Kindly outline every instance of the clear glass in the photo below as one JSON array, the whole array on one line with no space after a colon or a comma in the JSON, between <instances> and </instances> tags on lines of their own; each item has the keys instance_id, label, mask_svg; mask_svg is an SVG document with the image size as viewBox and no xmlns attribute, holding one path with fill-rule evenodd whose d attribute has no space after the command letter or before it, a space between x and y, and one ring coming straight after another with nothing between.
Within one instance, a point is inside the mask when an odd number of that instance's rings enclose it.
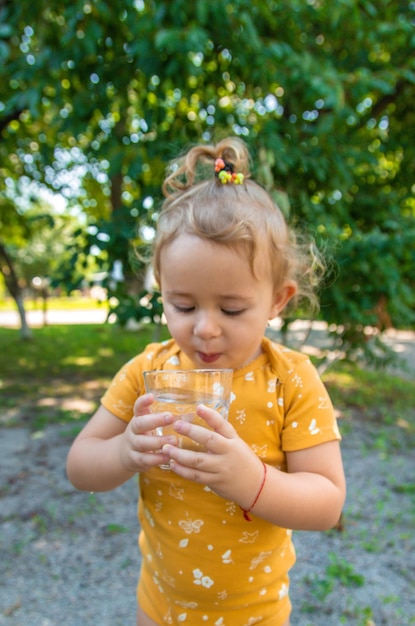
<instances>
[{"instance_id":1,"label":"clear glass","mask_svg":"<svg viewBox=\"0 0 415 626\"><path fill-rule=\"evenodd\" d=\"M144 372L144 380L146 391L154 395L154 401L150 408L152 413L166 412L173 413L174 421L181 419L208 428L207 423L196 415L196 406L202 404L219 412L224 419L228 418L233 373L232 369L199 369L197 370L158 370ZM158 435L174 434L177 438L179 447L202 452L205 448L188 437L176 433L173 424L155 429ZM161 465L162 469L170 469L168 465Z\"/></svg>"}]
</instances>

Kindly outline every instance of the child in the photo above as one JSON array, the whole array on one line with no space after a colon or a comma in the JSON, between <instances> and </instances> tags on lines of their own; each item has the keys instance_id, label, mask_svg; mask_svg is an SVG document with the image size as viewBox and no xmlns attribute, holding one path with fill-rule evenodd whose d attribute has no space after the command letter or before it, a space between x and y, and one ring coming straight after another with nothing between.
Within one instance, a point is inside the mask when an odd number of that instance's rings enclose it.
<instances>
[{"instance_id":1,"label":"child","mask_svg":"<svg viewBox=\"0 0 415 626\"><path fill-rule=\"evenodd\" d=\"M337 524L346 494L337 427L329 397L308 357L273 343L263 335L268 321L281 314L291 300L312 295L316 262L307 259L271 197L249 177L246 145L236 138L228 138L213 146L194 146L166 179L163 190L166 197L158 220L153 259L154 273L159 284L171 340L149 346L120 370L102 399L101 405L72 445L67 462L68 477L78 489L96 491L111 490L138 473L140 491L139 510L142 569L137 592L138 601L137 626L162 626L166 624L245 626L259 623L265 626L288 626L290 611L288 571L296 561L290 529L325 530ZM207 453L180 449L174 436L155 436L155 428L173 421L169 414L150 414L153 397L145 393L142 374L149 369L232 368L234 372L229 421L200 404L197 412L213 430L179 421L174 429L204 445ZM171 472L159 468L169 462Z\"/></svg>"}]
</instances>

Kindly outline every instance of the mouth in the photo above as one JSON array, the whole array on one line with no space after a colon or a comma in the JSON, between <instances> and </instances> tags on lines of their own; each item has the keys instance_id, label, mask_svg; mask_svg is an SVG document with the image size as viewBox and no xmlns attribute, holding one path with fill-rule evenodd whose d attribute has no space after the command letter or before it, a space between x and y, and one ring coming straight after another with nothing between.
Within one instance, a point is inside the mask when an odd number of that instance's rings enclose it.
<instances>
[{"instance_id":1,"label":"mouth","mask_svg":"<svg viewBox=\"0 0 415 626\"><path fill-rule=\"evenodd\" d=\"M221 353L210 353L198 352L197 354L201 361L208 364L213 363L218 360L221 356Z\"/></svg>"}]
</instances>

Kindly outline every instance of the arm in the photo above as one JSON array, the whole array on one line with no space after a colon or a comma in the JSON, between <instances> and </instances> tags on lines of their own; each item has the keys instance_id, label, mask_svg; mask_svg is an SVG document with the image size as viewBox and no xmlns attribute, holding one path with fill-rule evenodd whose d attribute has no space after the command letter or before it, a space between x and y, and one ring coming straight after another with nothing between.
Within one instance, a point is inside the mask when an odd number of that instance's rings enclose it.
<instances>
[{"instance_id":1,"label":"arm","mask_svg":"<svg viewBox=\"0 0 415 626\"><path fill-rule=\"evenodd\" d=\"M335 525L340 517L345 495L345 482L339 444L336 440L307 449L287 454L287 473L267 465L266 481L251 513L282 527L307 530L325 530ZM202 406L197 411L216 432L184 422L175 422L176 430L193 438L208 449L208 453L199 453L179 449L168 445L162 450L171 457L170 468L179 475L205 484L221 496L234 501L244 509L250 509L263 482L264 470L262 463L252 450L237 434L234 428L217 413Z\"/></svg>"},{"instance_id":2,"label":"arm","mask_svg":"<svg viewBox=\"0 0 415 626\"><path fill-rule=\"evenodd\" d=\"M153 400L152 395L145 395L137 400L134 409L134 416L129 423L124 422L101 405L74 441L68 454L66 467L69 480L78 489L88 491L107 491L121 485L138 472L143 472L151 467L164 463L169 460L159 451L163 444L176 442L173 437L160 437L151 433L155 428L171 422L173 417L166 414L149 414L149 407Z\"/></svg>"},{"instance_id":3,"label":"arm","mask_svg":"<svg viewBox=\"0 0 415 626\"><path fill-rule=\"evenodd\" d=\"M267 479L253 512L257 515L280 526L300 530L326 530L336 525L340 518L345 497L346 490L339 441L331 441L304 450L287 453L287 473L268 467Z\"/></svg>"}]
</instances>

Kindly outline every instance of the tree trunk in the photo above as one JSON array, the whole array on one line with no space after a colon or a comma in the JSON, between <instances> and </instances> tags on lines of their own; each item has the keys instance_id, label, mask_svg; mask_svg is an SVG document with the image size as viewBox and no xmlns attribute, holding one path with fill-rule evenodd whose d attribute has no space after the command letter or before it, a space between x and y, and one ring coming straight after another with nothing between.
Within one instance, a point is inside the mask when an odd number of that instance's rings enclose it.
<instances>
[{"instance_id":1,"label":"tree trunk","mask_svg":"<svg viewBox=\"0 0 415 626\"><path fill-rule=\"evenodd\" d=\"M19 283L18 277L13 265L13 262L4 245L0 241L0 270L4 278L7 289L15 301L19 314L21 325L21 338L26 340L32 338L32 332L27 322L22 289Z\"/></svg>"}]
</instances>

